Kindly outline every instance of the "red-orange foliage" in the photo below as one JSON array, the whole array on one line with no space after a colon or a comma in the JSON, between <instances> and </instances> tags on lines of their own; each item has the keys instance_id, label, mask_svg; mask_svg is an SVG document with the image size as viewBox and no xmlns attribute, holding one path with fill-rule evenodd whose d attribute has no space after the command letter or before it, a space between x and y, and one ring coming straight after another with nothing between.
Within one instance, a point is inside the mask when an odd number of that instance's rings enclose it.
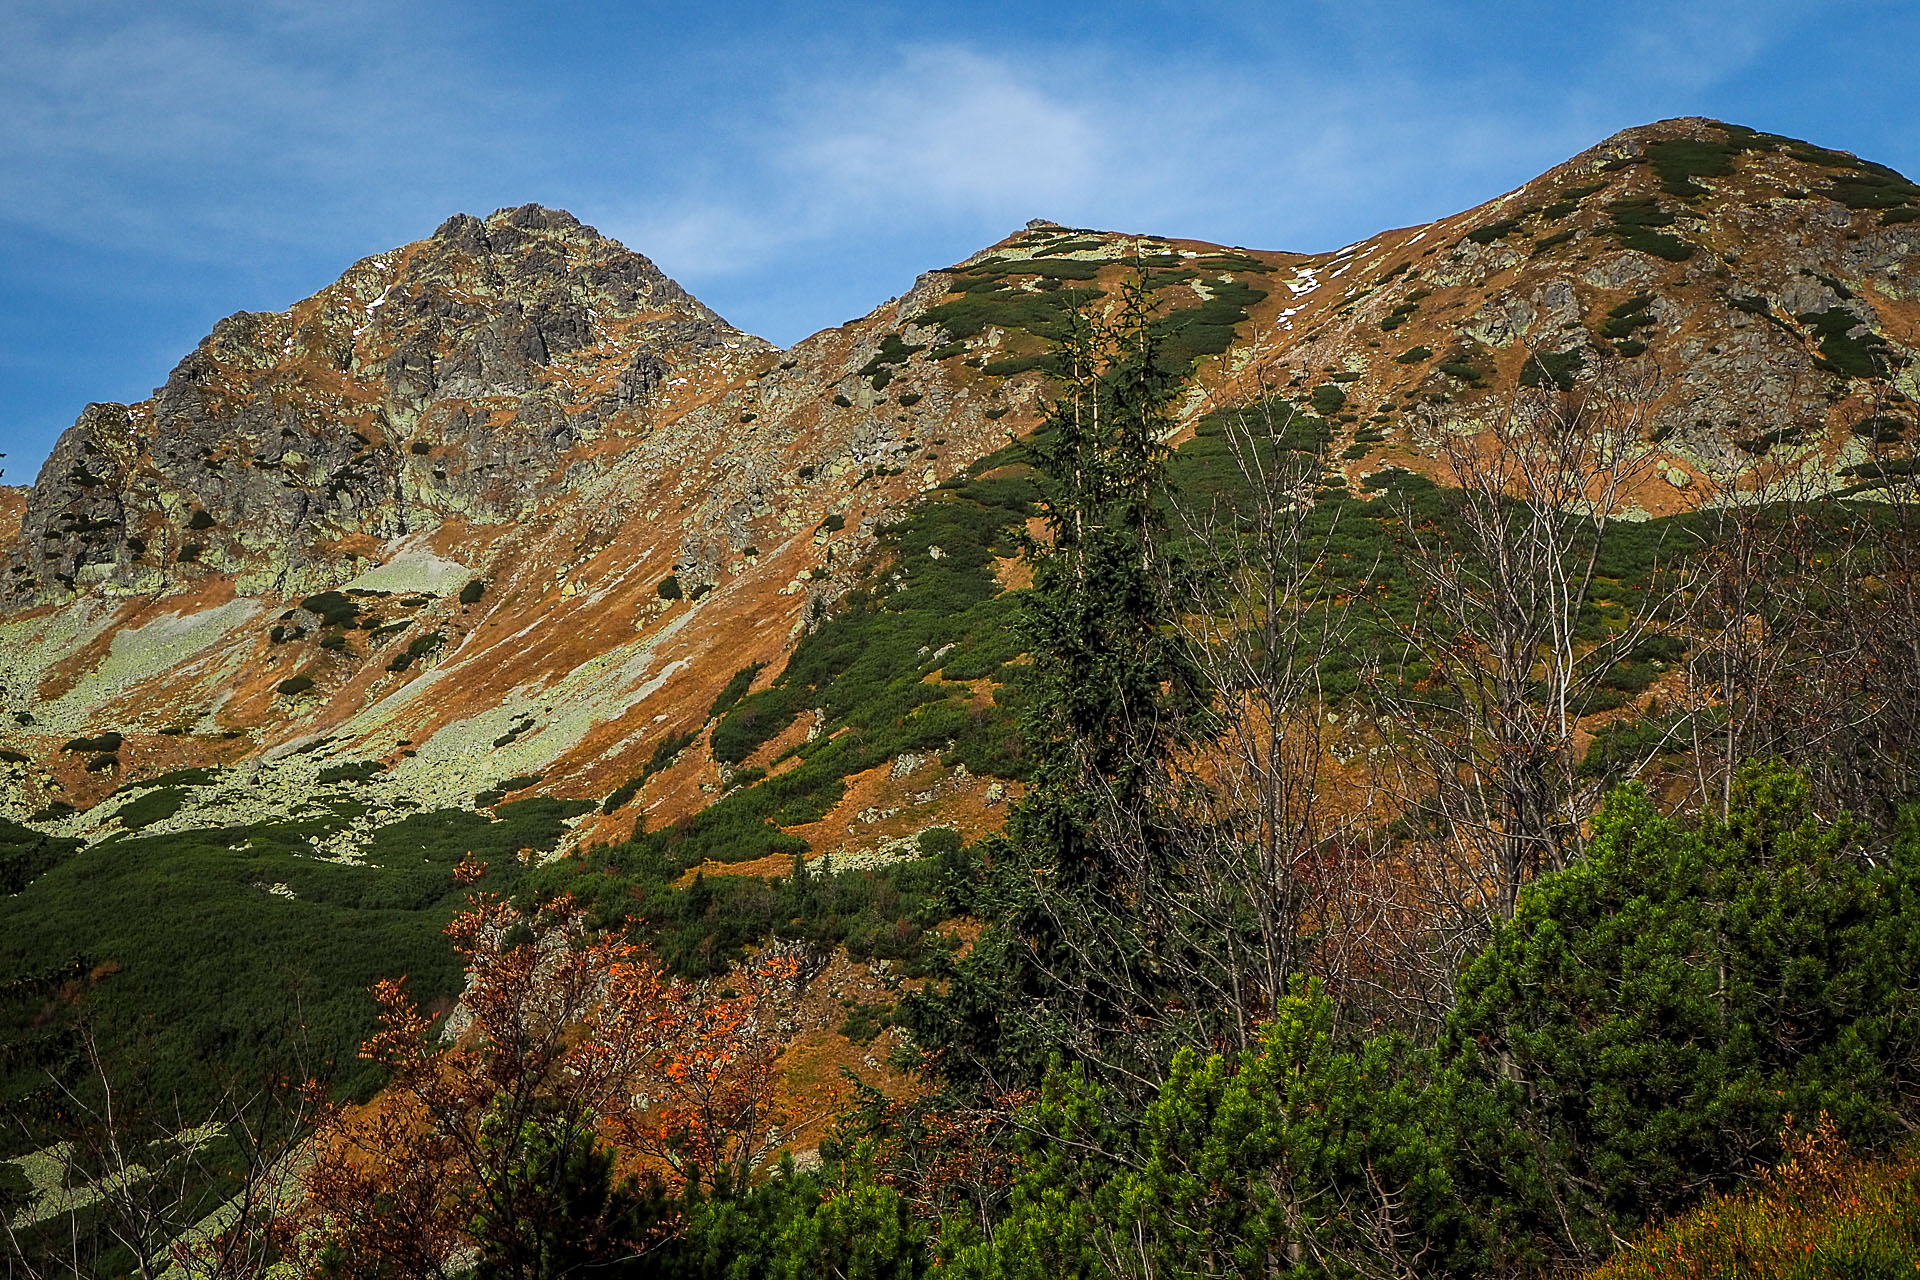
<instances>
[{"instance_id":1,"label":"red-orange foliage","mask_svg":"<svg viewBox=\"0 0 1920 1280\"><path fill-rule=\"evenodd\" d=\"M288 1223L293 1251L313 1262L320 1242L329 1242L350 1274L436 1276L470 1248L512 1256L542 1222L541 1188L521 1174L530 1159L574 1146L604 1151L607 1140L662 1158L683 1177L744 1179L780 1143L782 1118L773 1107L774 997L797 969L791 961L763 960L723 990L673 980L645 950L592 934L563 901L532 922L496 895L478 894L446 930L466 961L468 987L442 1038L399 978L374 985L379 1025L361 1051L392 1074L387 1090L367 1109L332 1108L319 1129L304 1208Z\"/></svg>"},{"instance_id":2,"label":"red-orange foliage","mask_svg":"<svg viewBox=\"0 0 1920 1280\"><path fill-rule=\"evenodd\" d=\"M662 1159L683 1176L711 1188L718 1182L741 1187L758 1165L780 1145L788 1117L774 1105L775 1065L779 1050L777 994L794 982L799 968L792 958L768 956L730 976L725 987L682 984L667 977L650 956L638 955L623 960L614 971L601 1035L610 1043L637 1046L648 1093L616 1117L616 1131L639 1152Z\"/></svg>"},{"instance_id":3,"label":"red-orange foliage","mask_svg":"<svg viewBox=\"0 0 1920 1280\"><path fill-rule=\"evenodd\" d=\"M1920 1148L1911 1147L1879 1162L1854 1155L1824 1114L1812 1134L1786 1136L1787 1159L1756 1185L1736 1194L1712 1196L1696 1210L1632 1239L1615 1259L1589 1274L1589 1280L1794 1280L1800 1277L1920 1275Z\"/></svg>"}]
</instances>

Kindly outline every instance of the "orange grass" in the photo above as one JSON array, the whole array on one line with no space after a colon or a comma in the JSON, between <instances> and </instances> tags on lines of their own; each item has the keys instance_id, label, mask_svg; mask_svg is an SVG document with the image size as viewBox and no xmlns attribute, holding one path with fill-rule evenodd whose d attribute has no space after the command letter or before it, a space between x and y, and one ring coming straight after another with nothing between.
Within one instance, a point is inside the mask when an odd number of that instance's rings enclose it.
<instances>
[{"instance_id":1,"label":"orange grass","mask_svg":"<svg viewBox=\"0 0 1920 1280\"><path fill-rule=\"evenodd\" d=\"M1824 1115L1811 1135L1787 1138L1788 1158L1758 1185L1740 1193L1713 1197L1688 1215L1639 1236L1613 1260L1589 1274L1589 1280L1808 1280L1818 1277L1873 1277L1920 1276L1920 1146L1910 1146L1892 1158L1874 1161L1852 1155Z\"/></svg>"}]
</instances>

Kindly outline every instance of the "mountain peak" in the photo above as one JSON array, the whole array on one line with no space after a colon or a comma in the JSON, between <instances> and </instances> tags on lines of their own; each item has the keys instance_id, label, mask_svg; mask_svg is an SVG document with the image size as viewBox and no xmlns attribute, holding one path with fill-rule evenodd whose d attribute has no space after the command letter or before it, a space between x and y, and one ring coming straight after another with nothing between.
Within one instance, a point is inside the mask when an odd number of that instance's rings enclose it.
<instances>
[{"instance_id":1,"label":"mountain peak","mask_svg":"<svg viewBox=\"0 0 1920 1280\"><path fill-rule=\"evenodd\" d=\"M531 202L520 206L496 209L485 221L490 225L510 225L523 230L567 230L583 228L583 224L568 211L550 208Z\"/></svg>"},{"instance_id":2,"label":"mountain peak","mask_svg":"<svg viewBox=\"0 0 1920 1280\"><path fill-rule=\"evenodd\" d=\"M175 589L207 570L238 574L242 584L298 583L310 569L324 579L344 537L388 539L455 514L482 520L513 519L539 500L563 455L584 442L645 431L656 393L675 370L720 354L764 351L768 345L733 328L649 261L562 211L528 203L480 217L456 213L426 239L360 260L327 288L280 313L239 312L220 321L143 404L92 406L59 441L32 495L0 599L56 598L89 582L118 592ZM182 511L196 513L198 536L177 527Z\"/></svg>"}]
</instances>

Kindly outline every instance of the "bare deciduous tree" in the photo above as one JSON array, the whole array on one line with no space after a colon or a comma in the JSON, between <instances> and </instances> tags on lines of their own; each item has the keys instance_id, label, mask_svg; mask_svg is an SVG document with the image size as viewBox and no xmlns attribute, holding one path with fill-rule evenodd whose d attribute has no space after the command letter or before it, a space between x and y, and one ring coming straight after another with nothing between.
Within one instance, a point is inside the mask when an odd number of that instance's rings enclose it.
<instances>
[{"instance_id":1,"label":"bare deciduous tree","mask_svg":"<svg viewBox=\"0 0 1920 1280\"><path fill-rule=\"evenodd\" d=\"M1335 828L1344 825L1323 801L1326 751L1321 662L1350 643L1349 606L1326 589L1326 534L1314 515L1325 455L1294 440L1295 411L1264 388L1245 409L1222 417L1222 431L1242 491L1237 502L1201 505L1184 495L1173 495L1176 519L1194 561L1171 615L1212 696L1206 732L1172 762L1170 778L1187 892L1177 909L1192 913L1196 948L1210 933L1227 948L1220 961L1223 1006L1232 1009L1243 1048L1251 1028L1272 1017L1294 977L1322 969L1312 933L1327 920L1326 852Z\"/></svg>"},{"instance_id":2,"label":"bare deciduous tree","mask_svg":"<svg viewBox=\"0 0 1920 1280\"><path fill-rule=\"evenodd\" d=\"M1407 565L1422 596L1411 618L1385 616L1400 652L1373 674L1372 690L1391 722L1395 749L1388 787L1417 832L1404 872L1444 954L1436 958L1446 972L1495 920L1512 914L1520 886L1535 874L1563 866L1583 847L1582 821L1593 800L1579 778L1578 721L1606 671L1648 634L1676 586L1669 580L1597 633L1582 626L1596 599L1602 540L1631 507L1632 493L1654 464L1646 433L1659 390L1653 377L1610 364L1571 391L1519 388L1483 423L1430 410L1421 426L1422 441L1445 467L1451 528L1431 528L1406 509Z\"/></svg>"},{"instance_id":3,"label":"bare deciduous tree","mask_svg":"<svg viewBox=\"0 0 1920 1280\"><path fill-rule=\"evenodd\" d=\"M318 1091L303 1086L304 1072L251 1087L229 1082L208 1105L190 1110L178 1101L166 1116L129 1101L130 1091L104 1056L91 1026L78 1034L85 1077L53 1081L54 1125L28 1127L34 1138L58 1137L27 1163L42 1172L29 1200L0 1215L9 1274L35 1280L96 1275L99 1256L117 1246L131 1259L132 1273L146 1280L175 1275L186 1280L254 1280L265 1273L274 1251L274 1220L297 1196L306 1155L303 1140L318 1107Z\"/></svg>"},{"instance_id":4,"label":"bare deciduous tree","mask_svg":"<svg viewBox=\"0 0 1920 1280\"><path fill-rule=\"evenodd\" d=\"M1823 441L1771 452L1765 461L1711 470L1701 512L1701 572L1686 611L1693 656L1688 669L1695 781L1702 800L1725 811L1732 777L1743 760L1779 756L1807 773L1831 806L1848 808L1888 830L1900 803L1915 794L1920 767L1913 745L1920 736L1920 497L1905 419L1881 404L1854 429L1868 440L1867 459L1850 467L1850 489L1831 494Z\"/></svg>"}]
</instances>

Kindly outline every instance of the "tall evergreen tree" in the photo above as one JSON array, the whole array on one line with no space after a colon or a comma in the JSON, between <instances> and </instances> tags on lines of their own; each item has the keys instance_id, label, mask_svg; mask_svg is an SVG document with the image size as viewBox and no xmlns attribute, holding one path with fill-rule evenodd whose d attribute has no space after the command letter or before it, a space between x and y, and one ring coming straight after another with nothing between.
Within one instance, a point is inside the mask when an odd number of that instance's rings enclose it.
<instances>
[{"instance_id":1,"label":"tall evergreen tree","mask_svg":"<svg viewBox=\"0 0 1920 1280\"><path fill-rule=\"evenodd\" d=\"M1165 761L1193 724L1197 676L1169 622L1164 466L1181 379L1158 350L1153 294L1143 279L1125 286L1110 317L1079 317L1061 353L1062 388L1028 449L1044 479L1042 512L1046 533L1027 547L1035 574L1020 623L1032 658L1023 729L1034 773L1027 794L1011 816L1007 838L989 843L975 908L991 928L946 992L918 1000L913 1026L948 1081L987 1092L1037 1081L1050 1055L1064 1051L1144 1087L1154 1082L1172 1049L1157 1041L1156 930L1141 914L1145 886L1171 853L1155 787L1165 776Z\"/></svg>"}]
</instances>

